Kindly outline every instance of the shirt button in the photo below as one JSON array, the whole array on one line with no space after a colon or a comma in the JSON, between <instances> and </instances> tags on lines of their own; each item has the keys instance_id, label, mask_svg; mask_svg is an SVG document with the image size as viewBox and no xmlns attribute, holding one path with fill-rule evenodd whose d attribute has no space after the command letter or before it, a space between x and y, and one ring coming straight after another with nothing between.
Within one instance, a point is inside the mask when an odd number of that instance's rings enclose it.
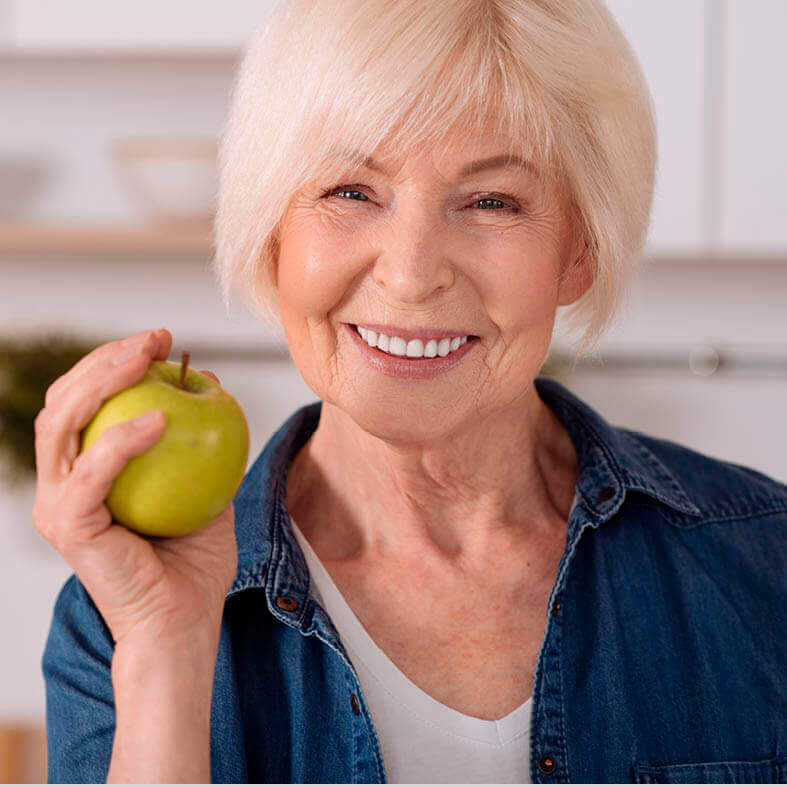
<instances>
[{"instance_id":1,"label":"shirt button","mask_svg":"<svg viewBox=\"0 0 787 787\"><path fill-rule=\"evenodd\" d=\"M557 613L561 608L561 604L560 602L556 602L553 606L551 612L552 615L556 615Z\"/></svg>"},{"instance_id":2,"label":"shirt button","mask_svg":"<svg viewBox=\"0 0 787 787\"><path fill-rule=\"evenodd\" d=\"M608 500L615 496L615 489L611 487L607 487L600 491L599 498L600 503Z\"/></svg>"},{"instance_id":3,"label":"shirt button","mask_svg":"<svg viewBox=\"0 0 787 787\"><path fill-rule=\"evenodd\" d=\"M549 774L553 773L556 769L556 764L553 758L549 756L542 756L538 761L538 766L540 770L544 773Z\"/></svg>"},{"instance_id":4,"label":"shirt button","mask_svg":"<svg viewBox=\"0 0 787 787\"><path fill-rule=\"evenodd\" d=\"M298 602L291 597L287 596L278 596L276 599L276 603L278 607L286 611L295 611L298 607Z\"/></svg>"},{"instance_id":5,"label":"shirt button","mask_svg":"<svg viewBox=\"0 0 787 787\"><path fill-rule=\"evenodd\" d=\"M351 694L350 702L352 710L355 715L359 715L361 711L359 702L357 697L355 693Z\"/></svg>"}]
</instances>

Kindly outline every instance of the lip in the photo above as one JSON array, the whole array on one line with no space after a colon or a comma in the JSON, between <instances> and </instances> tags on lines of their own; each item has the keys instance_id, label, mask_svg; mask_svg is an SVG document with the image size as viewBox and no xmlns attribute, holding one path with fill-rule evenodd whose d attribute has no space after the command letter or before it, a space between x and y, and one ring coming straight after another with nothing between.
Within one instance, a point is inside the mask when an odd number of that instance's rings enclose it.
<instances>
[{"instance_id":1,"label":"lip","mask_svg":"<svg viewBox=\"0 0 787 787\"><path fill-rule=\"evenodd\" d=\"M425 358L408 358L404 356L394 356L372 347L361 337L354 325L345 323L344 325L364 357L375 369L388 376L400 378L419 379L432 379L458 365L466 355L473 350L478 341L477 337L471 338L463 345L445 357Z\"/></svg>"}]
</instances>

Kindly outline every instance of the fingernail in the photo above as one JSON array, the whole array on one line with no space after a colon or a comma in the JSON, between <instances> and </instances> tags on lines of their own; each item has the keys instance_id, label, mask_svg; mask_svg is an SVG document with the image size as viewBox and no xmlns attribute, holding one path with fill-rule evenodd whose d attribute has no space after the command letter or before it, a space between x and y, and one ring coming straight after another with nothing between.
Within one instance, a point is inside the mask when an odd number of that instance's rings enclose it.
<instances>
[{"instance_id":1,"label":"fingernail","mask_svg":"<svg viewBox=\"0 0 787 787\"><path fill-rule=\"evenodd\" d=\"M125 339L121 343L120 347L126 347L142 343L150 336L151 336L153 332L148 330L148 331L141 332Z\"/></svg>"},{"instance_id":2,"label":"fingernail","mask_svg":"<svg viewBox=\"0 0 787 787\"><path fill-rule=\"evenodd\" d=\"M140 416L134 419L133 423L137 428L142 428L150 426L161 419L162 411L158 410L152 410L154 411L147 412Z\"/></svg>"}]
</instances>

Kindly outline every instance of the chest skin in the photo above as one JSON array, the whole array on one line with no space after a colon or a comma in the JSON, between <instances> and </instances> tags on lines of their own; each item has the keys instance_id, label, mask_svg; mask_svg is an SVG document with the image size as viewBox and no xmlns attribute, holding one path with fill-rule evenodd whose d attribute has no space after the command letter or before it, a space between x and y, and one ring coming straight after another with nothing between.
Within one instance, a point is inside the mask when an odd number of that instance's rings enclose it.
<instances>
[{"instance_id":1,"label":"chest skin","mask_svg":"<svg viewBox=\"0 0 787 787\"><path fill-rule=\"evenodd\" d=\"M485 720L497 720L512 712L532 696L534 675L547 620L546 608L564 546L562 538L552 538L550 544L540 543L532 558L520 557L520 576L493 577L491 570L487 582L473 582L438 574L425 565L390 566L322 561L338 589L373 641L407 678L435 700L466 715Z\"/></svg>"}]
</instances>

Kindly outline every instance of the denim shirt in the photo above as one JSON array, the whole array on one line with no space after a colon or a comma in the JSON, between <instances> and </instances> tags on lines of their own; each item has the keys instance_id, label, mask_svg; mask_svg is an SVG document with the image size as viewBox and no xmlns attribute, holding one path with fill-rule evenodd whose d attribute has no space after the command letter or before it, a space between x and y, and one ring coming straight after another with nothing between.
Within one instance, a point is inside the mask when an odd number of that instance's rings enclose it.
<instances>
[{"instance_id":1,"label":"denim shirt","mask_svg":"<svg viewBox=\"0 0 787 787\"><path fill-rule=\"evenodd\" d=\"M533 690L530 775L533 783L784 783L787 775L787 486L755 470L706 456L675 443L612 425L557 381L537 376L535 389L568 430L578 455L578 480L562 555L547 606ZM211 722L211 781L227 783L383 783L386 779L381 747L356 673L329 615L311 598L309 570L291 528L286 505L286 482L290 461L318 426L320 401L297 410L274 434L246 474L234 500L239 569L225 602L215 675ZM58 596L42 663L46 687L49 782L104 782L109 768L115 721L111 672L113 638L81 583L72 575Z\"/></svg>"}]
</instances>

